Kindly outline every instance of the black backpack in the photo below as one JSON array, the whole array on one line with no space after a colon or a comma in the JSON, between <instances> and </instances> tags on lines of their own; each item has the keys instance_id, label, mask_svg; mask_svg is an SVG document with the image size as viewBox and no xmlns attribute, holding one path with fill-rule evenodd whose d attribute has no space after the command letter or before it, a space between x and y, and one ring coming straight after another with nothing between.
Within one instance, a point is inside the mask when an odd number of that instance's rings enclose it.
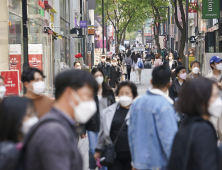
<instances>
[{"instance_id":1,"label":"black backpack","mask_svg":"<svg viewBox=\"0 0 222 170\"><path fill-rule=\"evenodd\" d=\"M17 144L9 141L5 141L0 143L0 170L24 170L25 168L25 160L26 148L29 141L34 134L38 127L45 123L53 121L62 124L66 127L66 129L70 131L68 127L62 122L56 119L52 119L54 118L50 119L46 119L40 122L33 126L27 135L24 140L22 149L20 150L18 149Z\"/></svg>"}]
</instances>

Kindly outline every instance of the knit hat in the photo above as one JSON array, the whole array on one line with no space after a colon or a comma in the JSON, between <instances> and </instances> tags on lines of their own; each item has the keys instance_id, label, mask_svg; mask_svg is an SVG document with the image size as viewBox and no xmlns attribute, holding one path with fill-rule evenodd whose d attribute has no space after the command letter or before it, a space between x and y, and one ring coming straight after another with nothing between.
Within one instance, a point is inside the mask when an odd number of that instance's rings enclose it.
<instances>
[{"instance_id":1,"label":"knit hat","mask_svg":"<svg viewBox=\"0 0 222 170\"><path fill-rule=\"evenodd\" d=\"M175 69L175 73L177 74L183 69L185 69L185 67L181 65L177 66Z\"/></svg>"}]
</instances>

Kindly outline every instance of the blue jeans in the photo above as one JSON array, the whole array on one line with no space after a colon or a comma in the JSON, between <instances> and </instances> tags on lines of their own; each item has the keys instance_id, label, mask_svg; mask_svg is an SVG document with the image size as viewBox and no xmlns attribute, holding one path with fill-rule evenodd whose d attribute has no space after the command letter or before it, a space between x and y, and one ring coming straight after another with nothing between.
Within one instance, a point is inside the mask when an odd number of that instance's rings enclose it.
<instances>
[{"instance_id":1,"label":"blue jeans","mask_svg":"<svg viewBox=\"0 0 222 170\"><path fill-rule=\"evenodd\" d=\"M95 162L94 155L98 139L98 136L99 132L87 131L89 143L89 169L96 169L97 165L96 164L96 160ZM107 170L107 168L105 167L103 167L99 170Z\"/></svg>"}]
</instances>

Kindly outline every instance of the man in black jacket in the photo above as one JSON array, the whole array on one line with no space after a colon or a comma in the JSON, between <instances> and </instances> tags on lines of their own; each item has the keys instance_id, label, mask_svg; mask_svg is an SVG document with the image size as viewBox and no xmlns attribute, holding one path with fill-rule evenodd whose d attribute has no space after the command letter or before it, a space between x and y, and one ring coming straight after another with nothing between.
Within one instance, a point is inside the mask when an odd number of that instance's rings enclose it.
<instances>
[{"instance_id":1,"label":"man in black jacket","mask_svg":"<svg viewBox=\"0 0 222 170\"><path fill-rule=\"evenodd\" d=\"M108 85L108 82L110 78L110 65L106 64L106 55L102 55L101 58L101 63L98 64L97 68L102 70L105 76L104 80Z\"/></svg>"},{"instance_id":2,"label":"man in black jacket","mask_svg":"<svg viewBox=\"0 0 222 170\"><path fill-rule=\"evenodd\" d=\"M36 131L31 137L27 145L25 156L25 170L83 170L83 163L82 158L77 146L78 137L77 132L77 122L84 123L90 119L96 111L96 105L94 99L94 95L97 94L98 86L93 76L89 73L85 71L77 70L71 70L60 73L56 78L55 83L55 96L56 100L51 111L42 118L39 123L48 120L47 122L40 124ZM54 119L53 121L50 119Z\"/></svg>"}]
</instances>

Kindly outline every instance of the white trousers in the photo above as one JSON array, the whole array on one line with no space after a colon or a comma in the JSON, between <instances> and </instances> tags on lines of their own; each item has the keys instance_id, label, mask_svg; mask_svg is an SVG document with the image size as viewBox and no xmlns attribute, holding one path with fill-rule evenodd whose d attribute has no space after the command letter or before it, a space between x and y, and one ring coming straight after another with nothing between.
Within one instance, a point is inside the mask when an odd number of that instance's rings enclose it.
<instances>
[{"instance_id":1,"label":"white trousers","mask_svg":"<svg viewBox=\"0 0 222 170\"><path fill-rule=\"evenodd\" d=\"M138 68L139 69L135 69L136 75L136 81L139 82L137 81L141 82L141 75L142 69Z\"/></svg>"}]
</instances>

